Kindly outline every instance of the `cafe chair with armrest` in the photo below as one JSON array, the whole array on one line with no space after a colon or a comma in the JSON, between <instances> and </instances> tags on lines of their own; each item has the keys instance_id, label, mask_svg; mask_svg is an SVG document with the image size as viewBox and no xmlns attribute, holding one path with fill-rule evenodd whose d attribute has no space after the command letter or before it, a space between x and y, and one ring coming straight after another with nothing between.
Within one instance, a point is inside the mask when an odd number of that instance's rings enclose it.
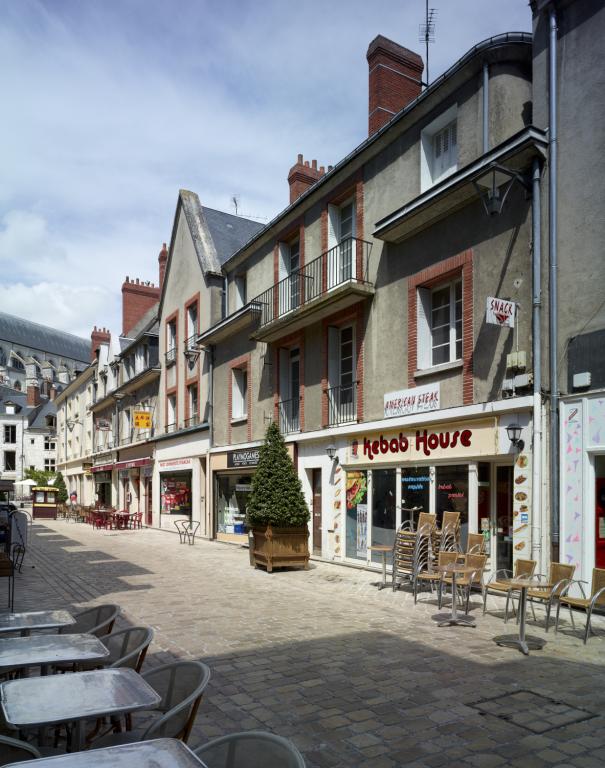
<instances>
[{"instance_id":1,"label":"cafe chair with armrest","mask_svg":"<svg viewBox=\"0 0 605 768\"><path fill-rule=\"evenodd\" d=\"M232 734L215 739L193 750L207 768L279 768L305 768L305 762L303 756L292 742L284 738L270 733L258 731L252 731Z\"/></svg>"},{"instance_id":2,"label":"cafe chair with armrest","mask_svg":"<svg viewBox=\"0 0 605 768\"><path fill-rule=\"evenodd\" d=\"M470 594L473 587L478 587L483 591L483 574L487 560L487 555L475 554L468 554L464 556L464 564L474 569L471 573L460 576L456 581L456 585L465 601L465 611L468 613L470 599ZM439 608L441 608L443 587L449 584L451 586L453 582L451 577L444 577L440 583ZM452 595L452 600L456 599L456 595Z\"/></svg>"},{"instance_id":3,"label":"cafe chair with armrest","mask_svg":"<svg viewBox=\"0 0 605 768\"><path fill-rule=\"evenodd\" d=\"M557 603L563 591L569 584L572 581L575 569L575 565L570 565L554 562L550 564L548 579L546 583L548 589L527 589L527 598L530 603L534 620L536 620L534 606L534 602L538 602L544 604L546 608L545 631L548 632L549 628L552 606ZM536 578L543 578L541 575Z\"/></svg>"},{"instance_id":4,"label":"cafe chair with armrest","mask_svg":"<svg viewBox=\"0 0 605 768\"><path fill-rule=\"evenodd\" d=\"M586 598L583 585L588 583L584 581L571 581L563 590L557 605L555 628L556 633L558 630L560 606L565 603L569 608L570 616L573 629L575 630L575 625L573 615L573 608L583 609L586 613L586 622L583 641L586 645L591 629L591 623L593 610L597 607L604 611L605 607L605 569L599 568L594 568L592 574L592 581L590 597ZM572 597L568 595L569 590L573 584L578 584L582 594L581 598Z\"/></svg>"},{"instance_id":5,"label":"cafe chair with armrest","mask_svg":"<svg viewBox=\"0 0 605 768\"><path fill-rule=\"evenodd\" d=\"M418 582L424 582L428 583L432 593L433 585L437 585L441 592L441 582L443 578L443 574L435 568L430 570L426 569L419 572L414 581L414 602L417 603ZM458 555L457 551L446 551L442 550L438 552L437 562L437 566L442 566L456 561Z\"/></svg>"},{"instance_id":6,"label":"cafe chair with armrest","mask_svg":"<svg viewBox=\"0 0 605 768\"><path fill-rule=\"evenodd\" d=\"M485 554L485 540L482 534L478 533L469 533L467 537L467 545L466 554Z\"/></svg>"},{"instance_id":7,"label":"cafe chair with armrest","mask_svg":"<svg viewBox=\"0 0 605 768\"><path fill-rule=\"evenodd\" d=\"M483 614L485 615L487 609L486 605L488 593L502 596L506 595L506 602L504 623L507 623L509 607L514 590L502 580L508 578L532 578L536 567L536 561L524 559L517 559L515 563L514 572L506 569L500 569L491 575L483 590Z\"/></svg>"},{"instance_id":8,"label":"cafe chair with armrest","mask_svg":"<svg viewBox=\"0 0 605 768\"><path fill-rule=\"evenodd\" d=\"M89 633L101 638L105 635L111 632L114 623L120 611L120 606L113 604L103 604L85 610L75 615L75 623L59 628L59 634L74 634Z\"/></svg>"},{"instance_id":9,"label":"cafe chair with armrest","mask_svg":"<svg viewBox=\"0 0 605 768\"><path fill-rule=\"evenodd\" d=\"M19 762L28 761L40 758L42 755L34 746L24 741L6 736L0 734L0 766L8 765Z\"/></svg>"}]
</instances>

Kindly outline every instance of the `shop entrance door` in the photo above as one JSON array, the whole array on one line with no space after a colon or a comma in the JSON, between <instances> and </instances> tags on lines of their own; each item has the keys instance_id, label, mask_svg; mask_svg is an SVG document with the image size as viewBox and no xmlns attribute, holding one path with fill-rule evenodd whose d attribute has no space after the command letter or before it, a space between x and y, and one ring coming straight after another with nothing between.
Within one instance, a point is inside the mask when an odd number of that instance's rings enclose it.
<instances>
[{"instance_id":1,"label":"shop entrance door","mask_svg":"<svg viewBox=\"0 0 605 768\"><path fill-rule=\"evenodd\" d=\"M313 526L313 554L321 557L322 549L322 474L321 469L312 469L312 479L313 499L312 504Z\"/></svg>"},{"instance_id":2,"label":"shop entrance door","mask_svg":"<svg viewBox=\"0 0 605 768\"><path fill-rule=\"evenodd\" d=\"M595 509L595 566L598 568L605 568L605 456L600 455L595 457L595 484L596 488Z\"/></svg>"},{"instance_id":3,"label":"shop entrance door","mask_svg":"<svg viewBox=\"0 0 605 768\"><path fill-rule=\"evenodd\" d=\"M145 489L146 507L146 511L145 522L147 526L152 526L152 479L146 479Z\"/></svg>"},{"instance_id":4,"label":"shop entrance door","mask_svg":"<svg viewBox=\"0 0 605 768\"><path fill-rule=\"evenodd\" d=\"M496 569L505 569L512 570L513 556L513 466L507 465L498 465L495 468L496 474L495 503L493 525L495 548L495 553L492 549L492 559L495 555Z\"/></svg>"}]
</instances>

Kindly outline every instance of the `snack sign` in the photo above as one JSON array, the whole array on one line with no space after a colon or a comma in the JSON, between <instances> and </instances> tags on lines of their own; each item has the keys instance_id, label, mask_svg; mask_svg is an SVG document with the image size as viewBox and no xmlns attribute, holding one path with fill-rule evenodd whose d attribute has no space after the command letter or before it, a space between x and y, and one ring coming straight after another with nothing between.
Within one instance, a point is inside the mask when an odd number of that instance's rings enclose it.
<instances>
[{"instance_id":1,"label":"snack sign","mask_svg":"<svg viewBox=\"0 0 605 768\"><path fill-rule=\"evenodd\" d=\"M510 301L494 297L487 297L486 320L487 324L494 324L503 327L508 327L513 328L514 326L516 311L516 304Z\"/></svg>"}]
</instances>

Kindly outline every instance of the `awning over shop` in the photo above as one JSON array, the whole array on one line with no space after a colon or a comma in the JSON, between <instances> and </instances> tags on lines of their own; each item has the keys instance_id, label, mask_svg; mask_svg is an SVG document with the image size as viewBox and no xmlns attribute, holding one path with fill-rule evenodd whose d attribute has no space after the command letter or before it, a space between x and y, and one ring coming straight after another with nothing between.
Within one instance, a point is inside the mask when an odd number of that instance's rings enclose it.
<instances>
[{"instance_id":1,"label":"awning over shop","mask_svg":"<svg viewBox=\"0 0 605 768\"><path fill-rule=\"evenodd\" d=\"M116 464L110 463L108 464L104 464L96 465L91 468L92 473L112 471Z\"/></svg>"},{"instance_id":2,"label":"awning over shop","mask_svg":"<svg viewBox=\"0 0 605 768\"><path fill-rule=\"evenodd\" d=\"M152 457L146 457L142 458L123 461L119 461L112 466L117 469L128 469L146 466L152 463L153 460Z\"/></svg>"}]
</instances>

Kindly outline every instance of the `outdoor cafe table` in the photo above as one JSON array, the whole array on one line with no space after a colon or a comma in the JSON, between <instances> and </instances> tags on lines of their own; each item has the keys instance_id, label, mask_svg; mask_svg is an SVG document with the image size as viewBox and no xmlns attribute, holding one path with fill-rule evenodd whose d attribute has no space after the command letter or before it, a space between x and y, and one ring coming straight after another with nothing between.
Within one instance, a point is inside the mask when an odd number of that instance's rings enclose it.
<instances>
[{"instance_id":1,"label":"outdoor cafe table","mask_svg":"<svg viewBox=\"0 0 605 768\"><path fill-rule=\"evenodd\" d=\"M520 591L519 605L519 635L503 635L495 637L494 640L499 646L506 646L516 648L521 651L524 655L529 655L529 650L541 650L547 641L537 637L525 635L526 625L526 613L527 589L537 589L550 590L552 585L541 581L536 578L503 578L499 580L511 589Z\"/></svg>"},{"instance_id":2,"label":"outdoor cafe table","mask_svg":"<svg viewBox=\"0 0 605 768\"><path fill-rule=\"evenodd\" d=\"M393 552L393 545L386 545L378 544L376 545L372 545L368 548L373 552L381 553L382 561L382 582L378 586L379 591L383 589L387 586L386 576L387 572L387 568L386 555Z\"/></svg>"},{"instance_id":3,"label":"outdoor cafe table","mask_svg":"<svg viewBox=\"0 0 605 768\"><path fill-rule=\"evenodd\" d=\"M155 709L162 699L153 688L136 672L129 668L119 668L40 677L33 677L0 683L0 701L5 720L10 727L21 730L41 728L61 723L73 723L71 750L82 749L84 738L82 721L105 716L118 716L139 710Z\"/></svg>"},{"instance_id":4,"label":"outdoor cafe table","mask_svg":"<svg viewBox=\"0 0 605 768\"><path fill-rule=\"evenodd\" d=\"M451 575L452 579L452 607L451 614L439 614L437 617L439 627L457 625L464 626L477 627L474 619L467 614L458 615L457 610L456 578L457 574L464 575L469 575L476 572L478 568L461 563L453 562L438 566L437 570L444 575Z\"/></svg>"},{"instance_id":5,"label":"outdoor cafe table","mask_svg":"<svg viewBox=\"0 0 605 768\"><path fill-rule=\"evenodd\" d=\"M40 611L32 612L12 613L0 615L0 634L18 631L24 636L33 631L52 629L57 629L61 627L74 624L75 620L69 612L64 610L54 610L50 611Z\"/></svg>"},{"instance_id":6,"label":"outdoor cafe table","mask_svg":"<svg viewBox=\"0 0 605 768\"><path fill-rule=\"evenodd\" d=\"M176 739L165 738L140 742L118 746L91 750L10 764L19 768L27 766L46 766L50 768L205 768L205 764L182 742Z\"/></svg>"},{"instance_id":7,"label":"outdoor cafe table","mask_svg":"<svg viewBox=\"0 0 605 768\"><path fill-rule=\"evenodd\" d=\"M41 674L45 676L49 665L71 663L101 661L109 655L109 651L96 636L89 634L82 634L48 635L44 634L26 637L0 638L0 671L37 666L41 666Z\"/></svg>"}]
</instances>

